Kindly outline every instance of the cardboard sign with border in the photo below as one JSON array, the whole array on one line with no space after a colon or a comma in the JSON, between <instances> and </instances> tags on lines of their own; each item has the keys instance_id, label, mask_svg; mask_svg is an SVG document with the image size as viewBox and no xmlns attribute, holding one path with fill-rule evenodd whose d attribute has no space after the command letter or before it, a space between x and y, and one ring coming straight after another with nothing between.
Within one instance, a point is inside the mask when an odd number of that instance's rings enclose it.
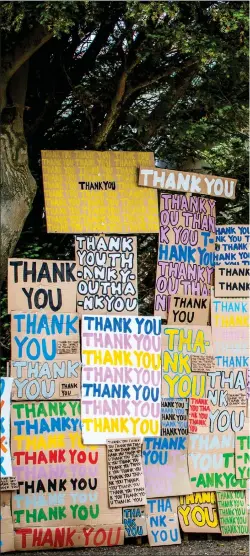
<instances>
[{"instance_id":1,"label":"cardboard sign with border","mask_svg":"<svg viewBox=\"0 0 250 556\"><path fill-rule=\"evenodd\" d=\"M235 199L235 191L237 180L232 178L228 178L202 174L191 172L186 172L168 169L150 168L140 167L139 172L139 180L138 185L143 187L154 188L165 190L177 191L180 193L186 193L203 194L218 198L224 198Z\"/></svg>"},{"instance_id":2,"label":"cardboard sign with border","mask_svg":"<svg viewBox=\"0 0 250 556\"><path fill-rule=\"evenodd\" d=\"M45 260L35 259L20 259L14 258L8 260L8 312L15 311L36 311L40 310L44 312L67 312L72 313L76 311L76 295L77 289L76 268L76 261L70 261Z\"/></svg>"},{"instance_id":3,"label":"cardboard sign with border","mask_svg":"<svg viewBox=\"0 0 250 556\"><path fill-rule=\"evenodd\" d=\"M203 325L205 326L209 324L210 310L210 297L192 296L179 296L175 295L170 297L170 304L167 321L168 325L190 325L188 324L197 325Z\"/></svg>"},{"instance_id":4,"label":"cardboard sign with border","mask_svg":"<svg viewBox=\"0 0 250 556\"><path fill-rule=\"evenodd\" d=\"M249 225L240 225L232 224L234 225L222 226L216 226L216 241L215 262L216 266L244 265L246 268L250 263L249 243L250 235L250 229Z\"/></svg>"},{"instance_id":5,"label":"cardboard sign with border","mask_svg":"<svg viewBox=\"0 0 250 556\"><path fill-rule=\"evenodd\" d=\"M145 507L129 507L123 508L123 523L125 530L125 538L137 537L146 536L147 534Z\"/></svg>"},{"instance_id":6,"label":"cardboard sign with border","mask_svg":"<svg viewBox=\"0 0 250 556\"><path fill-rule=\"evenodd\" d=\"M161 397L161 436L187 436L188 432L188 400L184 399L177 399L165 398Z\"/></svg>"},{"instance_id":7,"label":"cardboard sign with border","mask_svg":"<svg viewBox=\"0 0 250 556\"><path fill-rule=\"evenodd\" d=\"M138 165L143 164L154 164L154 156L152 152L92 151L81 150L77 151L56 150L52 151L45 150L41 152L47 227L47 233L94 233L121 234L158 233L159 229L157 192L152 190L145 195L145 191L137 186L138 176Z\"/></svg>"},{"instance_id":8,"label":"cardboard sign with border","mask_svg":"<svg viewBox=\"0 0 250 556\"><path fill-rule=\"evenodd\" d=\"M147 501L147 526L149 545L153 546L170 545L181 544L181 540L177 512L177 498L173 497L169 498L155 498Z\"/></svg>"},{"instance_id":9,"label":"cardboard sign with border","mask_svg":"<svg viewBox=\"0 0 250 556\"><path fill-rule=\"evenodd\" d=\"M217 506L216 496L216 492L198 492L190 495L180 496L178 508L178 517L182 531L186 533L220 533L220 529Z\"/></svg>"},{"instance_id":10,"label":"cardboard sign with border","mask_svg":"<svg viewBox=\"0 0 250 556\"><path fill-rule=\"evenodd\" d=\"M246 266L242 266L230 265L230 267L215 266L215 297L224 297L228 298L249 297L250 293L250 269Z\"/></svg>"},{"instance_id":11,"label":"cardboard sign with border","mask_svg":"<svg viewBox=\"0 0 250 556\"><path fill-rule=\"evenodd\" d=\"M229 490L231 491L219 492L216 493L217 499L219 516L221 531L221 536L231 536L248 535L249 533L247 510L246 506L245 493L242 491L233 491Z\"/></svg>"},{"instance_id":12,"label":"cardboard sign with border","mask_svg":"<svg viewBox=\"0 0 250 556\"><path fill-rule=\"evenodd\" d=\"M142 467L141 446L141 438L130 438L121 440L117 439L111 440L107 440L107 452L109 503L111 508L115 507L136 506L146 504L146 496L143 471Z\"/></svg>"},{"instance_id":13,"label":"cardboard sign with border","mask_svg":"<svg viewBox=\"0 0 250 556\"><path fill-rule=\"evenodd\" d=\"M191 355L191 366L192 372L196 373L199 372L204 373L213 372L215 369L215 359L213 356L205 355Z\"/></svg>"}]
</instances>

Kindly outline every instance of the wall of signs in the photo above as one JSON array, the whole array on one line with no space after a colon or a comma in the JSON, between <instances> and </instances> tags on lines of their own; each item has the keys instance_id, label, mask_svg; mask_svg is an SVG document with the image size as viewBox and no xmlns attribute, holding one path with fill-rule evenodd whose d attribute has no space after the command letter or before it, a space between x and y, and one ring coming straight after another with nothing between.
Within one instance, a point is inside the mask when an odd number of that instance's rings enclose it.
<instances>
[{"instance_id":1,"label":"wall of signs","mask_svg":"<svg viewBox=\"0 0 250 556\"><path fill-rule=\"evenodd\" d=\"M225 535L247 535L249 519L249 419L250 377L248 333L249 319L249 227L244 225L216 226L216 198L235 199L236 179L182 172L154 168L154 153L135 152L43 151L42 163L48 232L75 234L75 259L67 261L11 258L8 271L8 308L11 320L11 357L7 367L7 378L1 378L1 492L2 552L48 550L122 545L133 538L144 537L150 546L181 544L183 533L209 533ZM156 270L154 315L140 315L139 305L140 283L137 273L137 233L156 233L159 243ZM161 189L159 215L157 189Z\"/></svg>"}]
</instances>

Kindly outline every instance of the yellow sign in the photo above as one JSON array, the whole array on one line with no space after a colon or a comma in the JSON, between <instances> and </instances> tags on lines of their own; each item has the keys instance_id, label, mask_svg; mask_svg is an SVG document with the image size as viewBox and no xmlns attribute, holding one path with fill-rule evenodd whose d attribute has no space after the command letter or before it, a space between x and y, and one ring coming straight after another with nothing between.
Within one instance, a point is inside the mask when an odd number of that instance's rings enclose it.
<instances>
[{"instance_id":1,"label":"yellow sign","mask_svg":"<svg viewBox=\"0 0 250 556\"><path fill-rule=\"evenodd\" d=\"M121 234L132 233L159 233L157 191L153 190L146 190L137 186L139 165L154 165L154 157L152 152L128 152L110 151L102 152L81 150L83 151L42 151L42 165L47 223L47 231L58 233L116 233Z\"/></svg>"}]
</instances>

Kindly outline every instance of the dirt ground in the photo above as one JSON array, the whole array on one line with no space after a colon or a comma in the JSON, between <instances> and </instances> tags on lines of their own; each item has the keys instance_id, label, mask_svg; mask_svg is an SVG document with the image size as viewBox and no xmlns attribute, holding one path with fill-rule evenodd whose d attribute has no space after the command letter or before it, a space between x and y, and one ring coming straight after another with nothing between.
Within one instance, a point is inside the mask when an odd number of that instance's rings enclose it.
<instances>
[{"instance_id":1,"label":"dirt ground","mask_svg":"<svg viewBox=\"0 0 250 556\"><path fill-rule=\"evenodd\" d=\"M59 556L60 552L64 556L149 556L153 555L158 556L244 556L249 554L249 541L247 537L225 538L206 540L202 540L190 537L189 542L183 541L181 545L171 546L150 547L147 545L138 546L130 544L118 547L88 548L69 550L38 551L28 552L19 552L20 556ZM12 555L17 555L15 551Z\"/></svg>"}]
</instances>

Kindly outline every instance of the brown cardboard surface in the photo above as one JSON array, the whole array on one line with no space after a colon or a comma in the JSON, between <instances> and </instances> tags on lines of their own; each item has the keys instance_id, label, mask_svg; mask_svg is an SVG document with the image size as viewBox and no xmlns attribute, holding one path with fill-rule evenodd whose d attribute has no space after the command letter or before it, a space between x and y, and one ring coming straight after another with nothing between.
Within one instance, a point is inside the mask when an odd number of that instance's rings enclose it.
<instances>
[{"instance_id":1,"label":"brown cardboard surface","mask_svg":"<svg viewBox=\"0 0 250 556\"><path fill-rule=\"evenodd\" d=\"M154 156L152 152L93 151L79 150L81 151L42 151L42 168L45 200L47 231L57 233L100 233L104 232L108 234L159 233L157 191L149 191L145 196L145 191L137 186L138 178L138 168L140 164L154 164Z\"/></svg>"},{"instance_id":2,"label":"brown cardboard surface","mask_svg":"<svg viewBox=\"0 0 250 556\"><path fill-rule=\"evenodd\" d=\"M182 435L185 436L188 434L188 400L179 398L177 399L165 398L161 397L161 436L173 436L173 437Z\"/></svg>"},{"instance_id":3,"label":"brown cardboard surface","mask_svg":"<svg viewBox=\"0 0 250 556\"><path fill-rule=\"evenodd\" d=\"M211 297L211 313L212 329L217 330L214 329L221 328L233 329L235 328L240 329L249 327L249 312L250 303L249 299L242 298L232 299L225 299L215 298Z\"/></svg>"},{"instance_id":4,"label":"brown cardboard surface","mask_svg":"<svg viewBox=\"0 0 250 556\"><path fill-rule=\"evenodd\" d=\"M167 169L163 169L141 166L139 170L139 181L137 185L147 187L175 191L182 193L194 193L203 194L215 197L220 197L234 199L237 180L232 178L227 178L190 172L186 172Z\"/></svg>"},{"instance_id":5,"label":"brown cardboard surface","mask_svg":"<svg viewBox=\"0 0 250 556\"><path fill-rule=\"evenodd\" d=\"M230 267L222 266L215 266L215 297L238 298L244 297L248 298L250 294L250 271L249 267L241 265L230 265Z\"/></svg>"},{"instance_id":6,"label":"brown cardboard surface","mask_svg":"<svg viewBox=\"0 0 250 556\"><path fill-rule=\"evenodd\" d=\"M81 363L74 360L56 360L52 362L46 361L47 362L17 361L10 361L10 373L13 378L12 393L12 400L16 400L20 401L27 400L42 400L47 401L51 399L80 399L81 395Z\"/></svg>"},{"instance_id":7,"label":"brown cardboard surface","mask_svg":"<svg viewBox=\"0 0 250 556\"><path fill-rule=\"evenodd\" d=\"M75 253L77 268L77 313L100 314L138 314L137 264L137 238L132 236L121 237L117 236L75 236Z\"/></svg>"},{"instance_id":8,"label":"brown cardboard surface","mask_svg":"<svg viewBox=\"0 0 250 556\"><path fill-rule=\"evenodd\" d=\"M63 527L29 527L26 529L20 529L16 530L14 539L15 545L15 550L21 551L34 550L50 550L64 548L70 549L74 547L89 547L112 546L124 544L124 528L122 524L115 525L101 525L96 527L84 526L71 527L67 526Z\"/></svg>"},{"instance_id":9,"label":"brown cardboard surface","mask_svg":"<svg viewBox=\"0 0 250 556\"><path fill-rule=\"evenodd\" d=\"M56 359L64 360L68 359L79 361L80 359L79 315L72 313L62 313L58 314L46 313L39 313L11 312L11 360L34 361L52 361Z\"/></svg>"},{"instance_id":10,"label":"brown cardboard surface","mask_svg":"<svg viewBox=\"0 0 250 556\"><path fill-rule=\"evenodd\" d=\"M250 452L249 454L250 448L250 424L249 419L246 419L244 427L242 430L235 433L235 450L236 472L236 477L239 478L250 479Z\"/></svg>"},{"instance_id":11,"label":"brown cardboard surface","mask_svg":"<svg viewBox=\"0 0 250 556\"><path fill-rule=\"evenodd\" d=\"M0 479L0 490L1 494L3 492L16 490L18 489L18 485L17 478L13 476L11 477L5 477L1 476Z\"/></svg>"},{"instance_id":12,"label":"brown cardboard surface","mask_svg":"<svg viewBox=\"0 0 250 556\"><path fill-rule=\"evenodd\" d=\"M196 372L195 373L199 372L204 373L211 372L215 370L215 359L213 356L205 355L191 355L191 366L192 372Z\"/></svg>"},{"instance_id":13,"label":"brown cardboard surface","mask_svg":"<svg viewBox=\"0 0 250 556\"><path fill-rule=\"evenodd\" d=\"M14 551L14 537L13 524L11 514L10 500L11 496L10 492L1 492L0 501L0 520L1 542L1 547L0 552L2 553Z\"/></svg>"},{"instance_id":14,"label":"brown cardboard surface","mask_svg":"<svg viewBox=\"0 0 250 556\"><path fill-rule=\"evenodd\" d=\"M141 447L141 438L130 438L121 440L107 440L108 485L109 495L109 503L110 507L138 506L146 503L146 496L143 472L142 468Z\"/></svg>"},{"instance_id":15,"label":"brown cardboard surface","mask_svg":"<svg viewBox=\"0 0 250 556\"><path fill-rule=\"evenodd\" d=\"M40 310L44 312L54 312L63 311L72 313L76 311L76 295L77 287L75 261L55 261L36 259L20 259L14 258L8 260L8 312L15 311L35 311Z\"/></svg>"},{"instance_id":16,"label":"brown cardboard surface","mask_svg":"<svg viewBox=\"0 0 250 556\"><path fill-rule=\"evenodd\" d=\"M234 225L223 226L216 226L216 245L215 260L217 266L222 265L222 266L227 265L227 267L237 264L241 265L248 266L249 262L249 237L250 229L249 225Z\"/></svg>"},{"instance_id":17,"label":"brown cardboard surface","mask_svg":"<svg viewBox=\"0 0 250 556\"><path fill-rule=\"evenodd\" d=\"M206 395L210 402L211 407L210 418L210 432L223 432L239 430L244 426L246 415L246 368L229 369L216 367L214 372L207 373L206 388Z\"/></svg>"},{"instance_id":18,"label":"brown cardboard surface","mask_svg":"<svg viewBox=\"0 0 250 556\"><path fill-rule=\"evenodd\" d=\"M168 325L183 325L187 324L198 325L203 325L205 326L209 324L210 302L210 297L192 296L181 296L175 295L170 297L170 304L167 322L168 322Z\"/></svg>"},{"instance_id":19,"label":"brown cardboard surface","mask_svg":"<svg viewBox=\"0 0 250 556\"><path fill-rule=\"evenodd\" d=\"M216 495L215 492L203 492L199 493L194 493L190 495L180 496L178 508L178 517L182 531L186 533L201 533L199 534L208 533L220 533L220 529L216 499Z\"/></svg>"},{"instance_id":20,"label":"brown cardboard surface","mask_svg":"<svg viewBox=\"0 0 250 556\"><path fill-rule=\"evenodd\" d=\"M147 501L147 524L148 538L150 546L157 546L166 545L181 544L181 540L177 512L177 498L158 498Z\"/></svg>"},{"instance_id":21,"label":"brown cardboard surface","mask_svg":"<svg viewBox=\"0 0 250 556\"><path fill-rule=\"evenodd\" d=\"M146 518L145 513L145 509L144 505L139 507L129 507L123 508L123 523L125 530L125 538L137 537L142 536L147 536Z\"/></svg>"},{"instance_id":22,"label":"brown cardboard surface","mask_svg":"<svg viewBox=\"0 0 250 556\"><path fill-rule=\"evenodd\" d=\"M248 520L245 497L245 493L242 491L228 491L224 492L216 492L217 499L219 516L221 531L222 536L229 536L248 535L249 531L248 524Z\"/></svg>"},{"instance_id":23,"label":"brown cardboard surface","mask_svg":"<svg viewBox=\"0 0 250 556\"><path fill-rule=\"evenodd\" d=\"M189 429L189 433L209 433L209 416L211 404L207 398L199 399L190 397L189 401L188 424Z\"/></svg>"}]
</instances>

